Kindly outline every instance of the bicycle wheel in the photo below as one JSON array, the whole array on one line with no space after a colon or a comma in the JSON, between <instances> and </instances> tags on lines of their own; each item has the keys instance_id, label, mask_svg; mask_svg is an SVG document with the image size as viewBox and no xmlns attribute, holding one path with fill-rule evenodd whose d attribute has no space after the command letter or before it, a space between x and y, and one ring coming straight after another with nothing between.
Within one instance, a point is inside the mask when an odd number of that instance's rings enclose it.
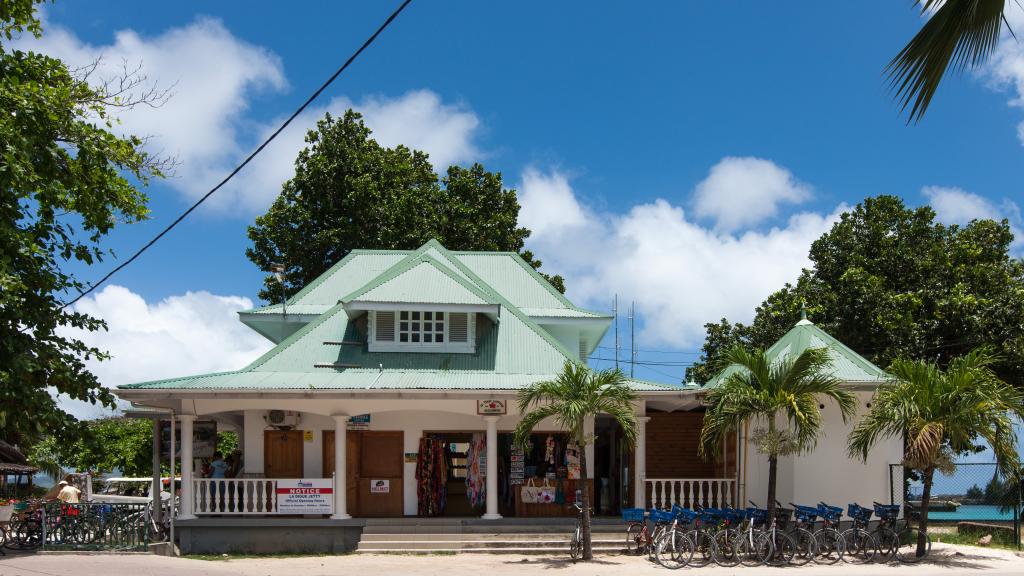
<instances>
[{"instance_id":1,"label":"bicycle wheel","mask_svg":"<svg viewBox=\"0 0 1024 576\"><path fill-rule=\"evenodd\" d=\"M830 528L826 528L816 531L814 534L816 545L816 552L813 559L817 564L835 564L843 557L845 546L842 536L838 531Z\"/></svg>"},{"instance_id":2,"label":"bicycle wheel","mask_svg":"<svg viewBox=\"0 0 1024 576\"><path fill-rule=\"evenodd\" d=\"M772 551L767 562L769 566L781 566L792 563L797 553L797 544L794 538L788 533L776 530L772 542Z\"/></svg>"},{"instance_id":3,"label":"bicycle wheel","mask_svg":"<svg viewBox=\"0 0 1024 576\"><path fill-rule=\"evenodd\" d=\"M877 547L877 552L874 561L881 563L889 562L895 560L900 546L899 540L899 536L893 529L886 527L881 527L872 532L872 534L876 541Z\"/></svg>"},{"instance_id":4,"label":"bicycle wheel","mask_svg":"<svg viewBox=\"0 0 1024 576\"><path fill-rule=\"evenodd\" d=\"M647 533L645 524L639 523L632 523L627 527L626 540L626 550L627 554L636 555L640 554L646 547L646 537Z\"/></svg>"},{"instance_id":5,"label":"bicycle wheel","mask_svg":"<svg viewBox=\"0 0 1024 576\"><path fill-rule=\"evenodd\" d=\"M690 564L696 567L704 567L714 561L715 555L715 546L712 536L703 530L691 530L685 535L693 542L694 552Z\"/></svg>"},{"instance_id":6,"label":"bicycle wheel","mask_svg":"<svg viewBox=\"0 0 1024 576\"><path fill-rule=\"evenodd\" d=\"M748 530L740 533L736 546L737 555L741 565L748 567L757 567L765 564L772 554L772 544L768 534L758 529L752 531Z\"/></svg>"},{"instance_id":7,"label":"bicycle wheel","mask_svg":"<svg viewBox=\"0 0 1024 576\"><path fill-rule=\"evenodd\" d=\"M664 531L655 546L655 560L662 566L669 569L679 569L688 565L694 556L694 544L683 530L673 529Z\"/></svg>"},{"instance_id":8,"label":"bicycle wheel","mask_svg":"<svg viewBox=\"0 0 1024 576\"><path fill-rule=\"evenodd\" d=\"M899 535L896 557L900 562L909 563L915 563L920 561L926 557L930 552L931 546L931 539L927 532L923 532L924 542L923 554L918 555L918 544L919 536L922 535L918 528L908 525L903 528Z\"/></svg>"},{"instance_id":9,"label":"bicycle wheel","mask_svg":"<svg viewBox=\"0 0 1024 576\"><path fill-rule=\"evenodd\" d=\"M739 557L737 551L737 547L739 536L737 529L724 529L719 531L714 535L715 549L715 555L714 559L717 564L724 567L733 567L739 564Z\"/></svg>"},{"instance_id":10,"label":"bicycle wheel","mask_svg":"<svg viewBox=\"0 0 1024 576\"><path fill-rule=\"evenodd\" d=\"M805 565L811 561L816 554L817 544L814 536L810 531L803 528L799 528L791 535L795 541L796 545L796 552L792 559L792 563L799 566Z\"/></svg>"},{"instance_id":11,"label":"bicycle wheel","mask_svg":"<svg viewBox=\"0 0 1024 576\"><path fill-rule=\"evenodd\" d=\"M877 548L877 540L868 532L859 528L851 528L842 532L842 537L845 545L845 549L843 557L846 562L861 564L871 562L874 558Z\"/></svg>"},{"instance_id":12,"label":"bicycle wheel","mask_svg":"<svg viewBox=\"0 0 1024 576\"><path fill-rule=\"evenodd\" d=\"M575 563L581 554L581 532L580 527L577 526L570 541L569 548L570 557L572 562Z\"/></svg>"}]
</instances>

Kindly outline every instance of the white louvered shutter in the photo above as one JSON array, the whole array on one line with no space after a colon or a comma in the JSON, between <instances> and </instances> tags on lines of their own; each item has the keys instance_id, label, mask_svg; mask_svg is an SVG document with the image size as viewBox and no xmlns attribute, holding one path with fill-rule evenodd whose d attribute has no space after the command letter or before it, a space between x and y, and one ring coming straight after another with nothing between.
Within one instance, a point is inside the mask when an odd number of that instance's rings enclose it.
<instances>
[{"instance_id":1,"label":"white louvered shutter","mask_svg":"<svg viewBox=\"0 0 1024 576\"><path fill-rule=\"evenodd\" d=\"M395 342L395 312L391 311L375 311L375 340L378 342Z\"/></svg>"},{"instance_id":2,"label":"white louvered shutter","mask_svg":"<svg viewBox=\"0 0 1024 576\"><path fill-rule=\"evenodd\" d=\"M463 312L454 312L449 314L449 342L463 343L468 342L469 336L469 329L468 314Z\"/></svg>"}]
</instances>

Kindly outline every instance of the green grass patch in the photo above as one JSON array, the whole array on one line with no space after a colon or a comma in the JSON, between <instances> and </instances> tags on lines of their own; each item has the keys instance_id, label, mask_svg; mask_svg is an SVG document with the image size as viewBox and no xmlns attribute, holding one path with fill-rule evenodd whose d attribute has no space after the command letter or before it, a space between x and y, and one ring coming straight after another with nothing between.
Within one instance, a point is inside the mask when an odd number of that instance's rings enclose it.
<instances>
[{"instance_id":1,"label":"green grass patch","mask_svg":"<svg viewBox=\"0 0 1024 576\"><path fill-rule=\"evenodd\" d=\"M979 533L961 534L955 532L937 533L932 533L929 530L933 543L938 542L961 545L967 545L978 546L977 542L984 535ZM1017 551L1017 545L1013 540L1013 535L1004 531L992 531L993 537L991 543L983 548L996 548Z\"/></svg>"}]
</instances>

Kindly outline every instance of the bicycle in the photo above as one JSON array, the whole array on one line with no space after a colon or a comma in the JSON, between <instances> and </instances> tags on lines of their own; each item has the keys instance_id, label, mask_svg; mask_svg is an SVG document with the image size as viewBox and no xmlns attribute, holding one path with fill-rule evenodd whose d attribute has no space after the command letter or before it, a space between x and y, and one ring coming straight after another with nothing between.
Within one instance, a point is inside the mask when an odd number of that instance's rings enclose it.
<instances>
[{"instance_id":1,"label":"bicycle","mask_svg":"<svg viewBox=\"0 0 1024 576\"><path fill-rule=\"evenodd\" d=\"M875 531L880 550L887 561L895 558L901 562L908 563L915 563L921 561L930 553L931 545L931 540L927 532L923 533L925 544L925 549L922 555L917 554L918 539L921 533L917 528L913 527L907 519L899 521L900 505L886 505L874 502L874 512L879 518L879 524Z\"/></svg>"},{"instance_id":2,"label":"bicycle","mask_svg":"<svg viewBox=\"0 0 1024 576\"><path fill-rule=\"evenodd\" d=\"M697 567L703 567L714 561L718 553L716 547L714 537L717 531L718 521L720 517L720 511L716 509L702 508L697 510L698 515L687 535L694 545L694 554L690 562Z\"/></svg>"},{"instance_id":3,"label":"bicycle","mask_svg":"<svg viewBox=\"0 0 1024 576\"><path fill-rule=\"evenodd\" d=\"M662 531L673 519L673 513L652 508L649 512L638 508L624 509L622 515L627 524L626 549L628 554L640 554L646 552L653 559L655 544ZM655 524L652 532L648 527L648 519Z\"/></svg>"},{"instance_id":4,"label":"bicycle","mask_svg":"<svg viewBox=\"0 0 1024 576\"><path fill-rule=\"evenodd\" d=\"M745 521L738 531L739 535L737 544L735 546L735 554L740 564L747 567L754 567L766 564L773 553L771 540L764 528L768 523L768 515L767 510L758 508L751 500L752 507L748 507L745 511Z\"/></svg>"},{"instance_id":5,"label":"bicycle","mask_svg":"<svg viewBox=\"0 0 1024 576\"><path fill-rule=\"evenodd\" d=\"M43 535L41 500L35 500L26 503L25 508L15 513L10 520L7 531L7 540L5 544L8 548L15 549L30 550L38 548L42 545Z\"/></svg>"},{"instance_id":6,"label":"bicycle","mask_svg":"<svg viewBox=\"0 0 1024 576\"><path fill-rule=\"evenodd\" d=\"M790 534L796 540L796 553L793 559L794 565L805 565L815 558L817 551L817 543L812 530L819 512L818 507L812 507L796 505L790 502L793 507L795 520L794 527Z\"/></svg>"},{"instance_id":7,"label":"bicycle","mask_svg":"<svg viewBox=\"0 0 1024 576\"><path fill-rule=\"evenodd\" d=\"M671 522L658 536L655 543L654 552L655 559L661 566L671 569L679 569L688 565L694 554L694 544L687 534L687 529L696 519L699 514L673 504L672 511L673 518Z\"/></svg>"},{"instance_id":8,"label":"bicycle","mask_svg":"<svg viewBox=\"0 0 1024 576\"><path fill-rule=\"evenodd\" d=\"M725 567L733 567L739 564L740 560L737 551L737 547L741 536L738 527L742 525L746 517L745 511L731 508L725 508L720 511L720 521L718 529L713 538L714 542L714 560L716 564Z\"/></svg>"},{"instance_id":9,"label":"bicycle","mask_svg":"<svg viewBox=\"0 0 1024 576\"><path fill-rule=\"evenodd\" d=\"M831 506L821 501L817 506L818 514L822 520L822 527L812 532L816 543L816 553L813 560L819 564L835 564L842 558L845 552L845 542L838 528L842 513L842 508Z\"/></svg>"},{"instance_id":10,"label":"bicycle","mask_svg":"<svg viewBox=\"0 0 1024 576\"><path fill-rule=\"evenodd\" d=\"M867 563L873 560L878 549L878 541L872 533L866 530L873 511L854 503L848 505L848 515L852 518L854 523L852 527L842 532L842 537L846 548L844 558L847 562L860 563Z\"/></svg>"},{"instance_id":11,"label":"bicycle","mask_svg":"<svg viewBox=\"0 0 1024 576\"><path fill-rule=\"evenodd\" d=\"M792 509L777 507L774 515L770 520L770 525L767 531L771 545L771 554L766 563L772 566L781 566L792 563L797 553L797 542L786 530L793 513Z\"/></svg>"}]
</instances>

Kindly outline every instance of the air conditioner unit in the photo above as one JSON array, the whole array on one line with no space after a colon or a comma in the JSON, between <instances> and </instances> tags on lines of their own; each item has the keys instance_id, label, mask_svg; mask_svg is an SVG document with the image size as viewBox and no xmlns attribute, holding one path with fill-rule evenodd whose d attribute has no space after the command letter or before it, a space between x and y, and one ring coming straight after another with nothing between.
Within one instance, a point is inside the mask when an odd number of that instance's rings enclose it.
<instances>
[{"instance_id":1,"label":"air conditioner unit","mask_svg":"<svg viewBox=\"0 0 1024 576\"><path fill-rule=\"evenodd\" d=\"M270 410L264 417L265 421L270 425L279 429L294 429L298 424L300 419L300 415L297 411Z\"/></svg>"}]
</instances>

